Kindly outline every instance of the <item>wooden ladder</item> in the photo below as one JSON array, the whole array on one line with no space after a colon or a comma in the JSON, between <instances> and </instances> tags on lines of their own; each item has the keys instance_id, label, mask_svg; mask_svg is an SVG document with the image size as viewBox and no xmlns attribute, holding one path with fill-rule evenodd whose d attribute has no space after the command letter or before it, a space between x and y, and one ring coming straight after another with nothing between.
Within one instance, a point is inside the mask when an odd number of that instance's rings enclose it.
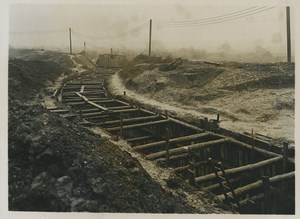
<instances>
[{"instance_id":1,"label":"wooden ladder","mask_svg":"<svg viewBox=\"0 0 300 219\"><path fill-rule=\"evenodd\" d=\"M217 162L215 161L211 158L209 158L209 162L210 162L217 179L220 187L222 191L225 198L225 202L230 208L233 212L241 210L240 209L240 205L235 193L231 186L227 175L221 162ZM223 174L219 174L220 171Z\"/></svg>"}]
</instances>

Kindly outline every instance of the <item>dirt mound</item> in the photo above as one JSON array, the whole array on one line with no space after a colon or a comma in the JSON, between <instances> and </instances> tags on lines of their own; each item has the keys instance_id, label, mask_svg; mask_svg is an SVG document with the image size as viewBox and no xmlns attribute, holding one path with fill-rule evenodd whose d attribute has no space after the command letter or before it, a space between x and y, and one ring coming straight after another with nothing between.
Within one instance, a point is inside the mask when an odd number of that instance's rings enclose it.
<instances>
[{"instance_id":1,"label":"dirt mound","mask_svg":"<svg viewBox=\"0 0 300 219\"><path fill-rule=\"evenodd\" d=\"M221 127L240 132L248 131L252 128L261 133L269 135L274 138L286 137L291 142L294 138L294 107L295 67L294 63L244 63L240 62L216 63L184 60L183 64L175 70L168 72L162 72L157 69L149 70L149 66L141 65L128 67L119 73L120 77L128 88L144 95L149 98L165 103L174 105L184 109L194 110L207 117L215 117L216 112L221 115Z\"/></svg>"},{"instance_id":2,"label":"dirt mound","mask_svg":"<svg viewBox=\"0 0 300 219\"><path fill-rule=\"evenodd\" d=\"M278 64L269 64L241 63L235 63L237 64L230 63L228 68L221 74L217 77L210 83L208 85L210 88L217 89L241 90L242 89L257 89L261 88L268 89L279 89L289 87L294 88L294 71L293 64L280 63Z\"/></svg>"},{"instance_id":3,"label":"dirt mound","mask_svg":"<svg viewBox=\"0 0 300 219\"><path fill-rule=\"evenodd\" d=\"M154 212L173 213L194 212L195 210L187 206L179 199L163 191L161 187L151 179L132 157L107 141L81 127L48 112L40 106L25 106L16 102L11 102L9 110L9 201L9 210L36 211L79 211L102 212Z\"/></svg>"},{"instance_id":4,"label":"dirt mound","mask_svg":"<svg viewBox=\"0 0 300 219\"><path fill-rule=\"evenodd\" d=\"M18 100L26 99L30 99L35 94L44 86L47 81L53 81L61 74L66 70L58 64L54 62L50 61L26 61L19 59L9 60L9 97L13 99L20 99Z\"/></svg>"},{"instance_id":5,"label":"dirt mound","mask_svg":"<svg viewBox=\"0 0 300 219\"><path fill-rule=\"evenodd\" d=\"M62 67L65 68L74 67L73 63L70 59L68 54L66 54L54 51L44 50L23 49L22 49L9 48L9 58L10 60L15 58L20 59L27 61L50 61L54 62L58 64Z\"/></svg>"}]
</instances>

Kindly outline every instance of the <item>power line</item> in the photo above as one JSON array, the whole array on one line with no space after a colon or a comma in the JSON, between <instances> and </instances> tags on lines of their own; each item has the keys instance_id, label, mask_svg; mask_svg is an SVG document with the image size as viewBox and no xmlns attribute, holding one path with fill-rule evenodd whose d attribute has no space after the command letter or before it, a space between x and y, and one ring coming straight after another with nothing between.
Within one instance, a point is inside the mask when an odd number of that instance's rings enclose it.
<instances>
[{"instance_id":1,"label":"power line","mask_svg":"<svg viewBox=\"0 0 300 219\"><path fill-rule=\"evenodd\" d=\"M195 20L176 21L169 21L163 20L165 21L153 20L157 23L187 23L193 22L204 21L212 20L217 18L226 17L231 15L243 13L248 12L252 12L250 11L261 9L256 7L258 6L253 6L255 7L252 7L245 9L230 13L217 16L206 18L199 19ZM266 6L262 7L263 8Z\"/></svg>"},{"instance_id":2,"label":"power line","mask_svg":"<svg viewBox=\"0 0 300 219\"><path fill-rule=\"evenodd\" d=\"M165 24L159 23L155 25L170 27L191 27L208 25L213 24L221 23L229 21L235 20L252 15L256 14L273 9L275 6L274 7L270 7L265 9L259 9L253 12L249 12L238 15L230 16L226 18L218 19L216 19L212 21L192 21L189 23L173 23Z\"/></svg>"}]
</instances>

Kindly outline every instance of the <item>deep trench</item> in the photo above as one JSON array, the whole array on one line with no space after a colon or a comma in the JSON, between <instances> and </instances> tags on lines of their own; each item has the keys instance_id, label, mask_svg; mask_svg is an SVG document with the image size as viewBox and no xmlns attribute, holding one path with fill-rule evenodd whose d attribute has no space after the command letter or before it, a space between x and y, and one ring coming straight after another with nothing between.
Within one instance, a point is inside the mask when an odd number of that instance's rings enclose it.
<instances>
[{"instance_id":1,"label":"deep trench","mask_svg":"<svg viewBox=\"0 0 300 219\"><path fill-rule=\"evenodd\" d=\"M104 83L109 74L94 73L89 75L82 76L66 83L54 94L58 101L64 103L72 109L52 108L51 112L58 113L69 119L80 118L82 126L99 126L118 138L122 138L132 145L133 149L145 155L146 158L158 163L163 167L167 166L173 168L174 172L193 186L212 192L218 200L224 201L233 211L243 214L295 214L295 180L294 173L295 167L293 159L294 153L287 145L281 147L272 145L253 137L244 136L219 128L218 119L210 121L204 120L192 125L169 116L167 112L161 113L146 110L136 104L113 97L105 88Z\"/></svg>"}]
</instances>

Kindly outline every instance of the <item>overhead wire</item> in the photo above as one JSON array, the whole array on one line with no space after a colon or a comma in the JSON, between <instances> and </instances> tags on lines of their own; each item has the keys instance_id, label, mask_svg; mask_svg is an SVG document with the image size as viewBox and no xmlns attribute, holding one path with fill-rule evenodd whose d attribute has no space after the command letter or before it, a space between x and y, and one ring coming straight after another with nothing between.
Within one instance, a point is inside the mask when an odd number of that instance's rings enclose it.
<instances>
[{"instance_id":1,"label":"overhead wire","mask_svg":"<svg viewBox=\"0 0 300 219\"><path fill-rule=\"evenodd\" d=\"M259 8L257 6L253 6L255 7L252 7L245 9L229 13L217 16L209 17L210 18L205 18L194 20L175 21L161 20L154 20L155 22L160 23L185 23L201 21L205 21L214 19L219 18L226 17L231 15L243 13L248 12L250 12L254 10L258 10ZM260 7L263 8L267 6L262 6L264 7Z\"/></svg>"},{"instance_id":2,"label":"overhead wire","mask_svg":"<svg viewBox=\"0 0 300 219\"><path fill-rule=\"evenodd\" d=\"M265 8L265 7L257 9L254 11L249 11L235 15L229 16L222 18L216 18L218 19L212 18L208 18L212 20L203 21L205 20L193 20L188 22L190 23L187 23L184 21L180 23L178 22L171 22L171 21L168 23L161 23L158 21L152 22L155 24L160 26L175 27L190 27L207 25L221 23L229 21L235 20L252 15L260 13L266 11L270 10L276 7L276 6L272 7L269 7Z\"/></svg>"}]
</instances>

